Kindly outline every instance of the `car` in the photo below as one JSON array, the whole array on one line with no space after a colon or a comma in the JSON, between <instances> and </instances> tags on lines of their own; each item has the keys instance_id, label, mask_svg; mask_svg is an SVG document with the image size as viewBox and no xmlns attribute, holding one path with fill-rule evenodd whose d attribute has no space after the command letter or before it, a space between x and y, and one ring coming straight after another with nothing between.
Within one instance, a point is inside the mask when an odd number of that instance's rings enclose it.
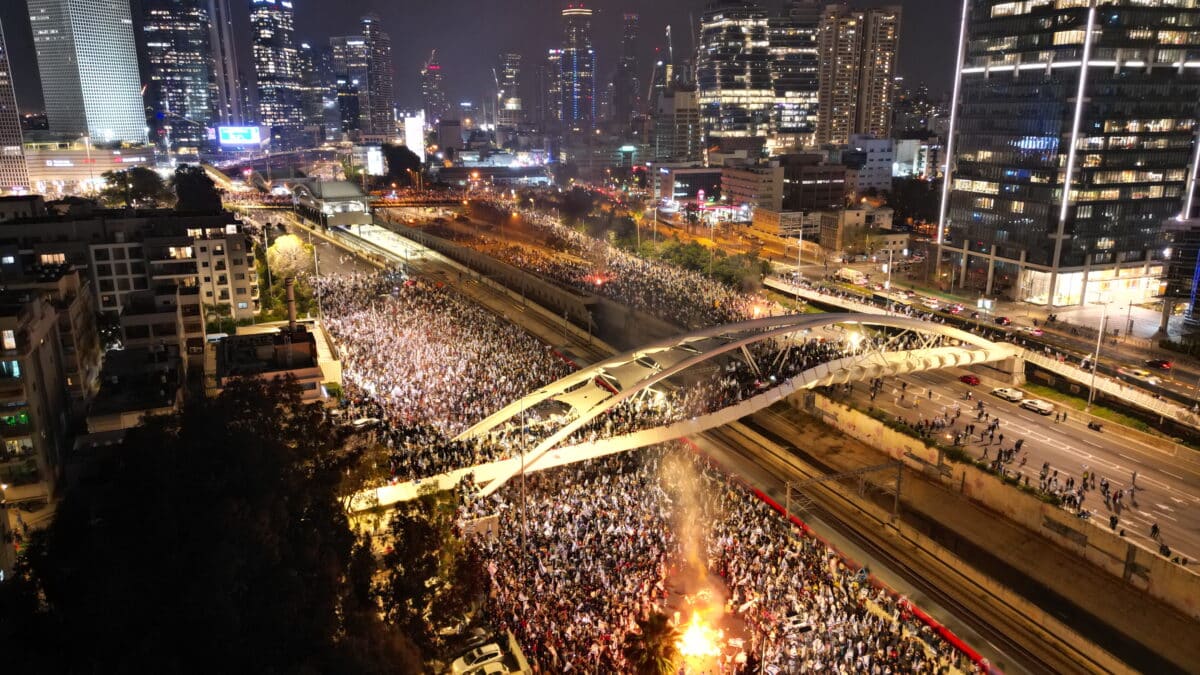
<instances>
[{"instance_id":1,"label":"car","mask_svg":"<svg viewBox=\"0 0 1200 675\"><path fill-rule=\"evenodd\" d=\"M509 671L507 667L501 662L493 662L467 672L465 675L508 675Z\"/></svg>"},{"instance_id":2,"label":"car","mask_svg":"<svg viewBox=\"0 0 1200 675\"><path fill-rule=\"evenodd\" d=\"M949 313L957 315L964 311L965 307L962 305L957 303L948 307L947 310Z\"/></svg>"},{"instance_id":3,"label":"car","mask_svg":"<svg viewBox=\"0 0 1200 675\"><path fill-rule=\"evenodd\" d=\"M1038 413L1042 415L1047 416L1054 412L1054 405L1048 402L1040 399L1025 399L1020 403L1021 407Z\"/></svg>"},{"instance_id":4,"label":"car","mask_svg":"<svg viewBox=\"0 0 1200 675\"><path fill-rule=\"evenodd\" d=\"M959 381L963 383L968 385L975 386L980 384L980 378L973 374L964 374L959 377Z\"/></svg>"},{"instance_id":5,"label":"car","mask_svg":"<svg viewBox=\"0 0 1200 675\"><path fill-rule=\"evenodd\" d=\"M1165 359L1151 359L1144 362L1147 367L1162 370L1171 370L1174 364L1170 361Z\"/></svg>"},{"instance_id":6,"label":"car","mask_svg":"<svg viewBox=\"0 0 1200 675\"><path fill-rule=\"evenodd\" d=\"M451 663L451 674L460 675L488 664L501 661L505 655L499 644L491 643L471 650Z\"/></svg>"},{"instance_id":7,"label":"car","mask_svg":"<svg viewBox=\"0 0 1200 675\"><path fill-rule=\"evenodd\" d=\"M1146 370L1137 368L1117 368L1118 374L1134 380L1142 381L1153 386L1158 386L1161 382L1160 378Z\"/></svg>"},{"instance_id":8,"label":"car","mask_svg":"<svg viewBox=\"0 0 1200 675\"><path fill-rule=\"evenodd\" d=\"M1020 401L1024 398L1024 394L1019 390L1011 388L998 388L992 390L991 394L1002 399L1012 402Z\"/></svg>"},{"instance_id":9,"label":"car","mask_svg":"<svg viewBox=\"0 0 1200 675\"><path fill-rule=\"evenodd\" d=\"M1036 327L1022 327L1018 330L1027 334L1035 337L1039 337L1043 335L1044 331L1040 328Z\"/></svg>"},{"instance_id":10,"label":"car","mask_svg":"<svg viewBox=\"0 0 1200 675\"><path fill-rule=\"evenodd\" d=\"M1010 318L1006 316L997 316L994 320L997 325L1006 326L1010 325L1012 322Z\"/></svg>"}]
</instances>

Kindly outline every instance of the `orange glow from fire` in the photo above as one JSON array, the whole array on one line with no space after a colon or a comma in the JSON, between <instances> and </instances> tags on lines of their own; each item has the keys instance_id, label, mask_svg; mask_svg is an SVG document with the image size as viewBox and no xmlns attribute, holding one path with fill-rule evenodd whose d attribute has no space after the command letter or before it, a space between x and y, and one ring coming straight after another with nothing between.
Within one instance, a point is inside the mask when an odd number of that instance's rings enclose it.
<instances>
[{"instance_id":1,"label":"orange glow from fire","mask_svg":"<svg viewBox=\"0 0 1200 675\"><path fill-rule=\"evenodd\" d=\"M721 650L719 642L722 636L721 631L715 630L702 622L699 613L693 613L692 619L677 644L680 653L685 657L708 657L720 655Z\"/></svg>"}]
</instances>

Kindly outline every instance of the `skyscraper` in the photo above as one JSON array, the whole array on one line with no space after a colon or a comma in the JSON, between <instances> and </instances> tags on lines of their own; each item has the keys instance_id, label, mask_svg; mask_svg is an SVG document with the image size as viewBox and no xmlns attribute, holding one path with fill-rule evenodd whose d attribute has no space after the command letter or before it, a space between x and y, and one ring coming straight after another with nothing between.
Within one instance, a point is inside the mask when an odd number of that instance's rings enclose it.
<instances>
[{"instance_id":1,"label":"skyscraper","mask_svg":"<svg viewBox=\"0 0 1200 675\"><path fill-rule=\"evenodd\" d=\"M614 122L623 123L628 122L633 115L641 109L641 92L638 51L639 45L639 15L626 12L623 16L623 27L620 59L612 83L612 101Z\"/></svg>"},{"instance_id":2,"label":"skyscraper","mask_svg":"<svg viewBox=\"0 0 1200 675\"><path fill-rule=\"evenodd\" d=\"M1034 6L969 0L965 1L947 151L951 159L946 175L938 233L941 282L1054 307L1109 302L1125 305L1149 300L1158 294L1163 263L1162 224L1168 219L1191 214L1194 207L1200 86L1200 8L1167 0L1145 0L1135 3L1064 2Z\"/></svg>"},{"instance_id":3,"label":"skyscraper","mask_svg":"<svg viewBox=\"0 0 1200 675\"><path fill-rule=\"evenodd\" d=\"M515 126L523 121L524 115L522 99L520 94L521 74L521 54L517 52L503 52L499 56L496 74L497 91L496 108L496 124L500 126Z\"/></svg>"},{"instance_id":4,"label":"skyscraper","mask_svg":"<svg viewBox=\"0 0 1200 675\"><path fill-rule=\"evenodd\" d=\"M697 67L697 82L702 113L711 136L765 136L769 133L775 96L772 80L772 64L768 46L768 14L752 2L745 0L710 0L702 16L700 44Z\"/></svg>"},{"instance_id":5,"label":"skyscraper","mask_svg":"<svg viewBox=\"0 0 1200 675\"><path fill-rule=\"evenodd\" d=\"M226 125L242 125L249 121L249 105L245 95L246 91L237 51L235 34L229 6L230 0L208 0L208 9L210 34L209 38L214 66L214 75L217 97L217 114L220 123Z\"/></svg>"},{"instance_id":6,"label":"skyscraper","mask_svg":"<svg viewBox=\"0 0 1200 675\"><path fill-rule=\"evenodd\" d=\"M87 134L95 141L119 141L145 143L146 139L146 118L140 90L140 80L132 22L128 0L97 2L93 0L27 0L48 119L52 131L75 134Z\"/></svg>"},{"instance_id":7,"label":"skyscraper","mask_svg":"<svg viewBox=\"0 0 1200 675\"><path fill-rule=\"evenodd\" d=\"M345 132L366 130L369 124L360 117L366 112L368 97L367 93L370 64L369 50L367 42L361 35L330 37L331 55L341 118L341 129ZM352 105L345 99L352 95L360 99Z\"/></svg>"},{"instance_id":8,"label":"skyscraper","mask_svg":"<svg viewBox=\"0 0 1200 675\"><path fill-rule=\"evenodd\" d=\"M700 164L704 159L703 127L697 93L695 86L677 82L668 86L657 100L654 118L654 159L659 162L690 163Z\"/></svg>"},{"instance_id":9,"label":"skyscraper","mask_svg":"<svg viewBox=\"0 0 1200 675\"><path fill-rule=\"evenodd\" d=\"M144 0L142 29L145 41L149 81L147 97L152 115L151 126L156 135L156 142L171 150L186 148L197 150L210 142L210 129L216 126L218 95L213 69L213 53L210 41L211 21L206 0Z\"/></svg>"},{"instance_id":10,"label":"skyscraper","mask_svg":"<svg viewBox=\"0 0 1200 675\"><path fill-rule=\"evenodd\" d=\"M449 111L444 86L442 69L437 57L437 51L435 48L431 53L429 58L421 70L421 86L426 122L431 125L435 125L440 119L446 119Z\"/></svg>"},{"instance_id":11,"label":"skyscraper","mask_svg":"<svg viewBox=\"0 0 1200 675\"><path fill-rule=\"evenodd\" d=\"M537 107L541 122L548 125L560 123L562 119L562 50L556 49L549 49L545 60L539 67L537 93L540 97Z\"/></svg>"},{"instance_id":12,"label":"skyscraper","mask_svg":"<svg viewBox=\"0 0 1200 675\"><path fill-rule=\"evenodd\" d=\"M301 103L306 134L317 141L325 139L325 100L333 86L328 70L331 59L329 48L304 42L299 45L299 57L301 84L303 89Z\"/></svg>"},{"instance_id":13,"label":"skyscraper","mask_svg":"<svg viewBox=\"0 0 1200 675\"><path fill-rule=\"evenodd\" d=\"M23 142L19 115L8 54L2 26L0 26L0 193L28 189L29 185L28 173L23 152Z\"/></svg>"},{"instance_id":14,"label":"skyscraper","mask_svg":"<svg viewBox=\"0 0 1200 675\"><path fill-rule=\"evenodd\" d=\"M294 10L291 0L252 0L250 17L253 37L253 53L259 102L258 106L260 123L271 128L272 139L286 146L294 145L300 142L300 133L304 125L302 104L303 90L297 44L294 37Z\"/></svg>"},{"instance_id":15,"label":"skyscraper","mask_svg":"<svg viewBox=\"0 0 1200 675\"><path fill-rule=\"evenodd\" d=\"M781 138L782 145L807 146L814 144L818 109L819 74L818 35L822 6L815 0L793 0L784 15L768 19L769 43L772 60L775 97L773 122L775 134Z\"/></svg>"},{"instance_id":16,"label":"skyscraper","mask_svg":"<svg viewBox=\"0 0 1200 675\"><path fill-rule=\"evenodd\" d=\"M573 4L562 10L564 37L560 60L561 74L562 121L565 129L572 131L589 131L596 125L597 109L595 78L595 53L592 46L591 27L592 10L583 6Z\"/></svg>"},{"instance_id":17,"label":"skyscraper","mask_svg":"<svg viewBox=\"0 0 1200 675\"><path fill-rule=\"evenodd\" d=\"M853 134L870 134L881 138L890 135L893 92L901 13L899 7L887 7L864 10L850 10L842 5L828 5L822 13L819 36L820 61L819 76L820 81L817 132L817 143L847 144Z\"/></svg>"},{"instance_id":18,"label":"skyscraper","mask_svg":"<svg viewBox=\"0 0 1200 675\"><path fill-rule=\"evenodd\" d=\"M394 77L390 36L382 30L380 19L374 15L367 15L361 21L363 38L366 50L367 78L365 87L363 112L366 132L370 134L385 135L395 135L396 129L394 106Z\"/></svg>"}]
</instances>

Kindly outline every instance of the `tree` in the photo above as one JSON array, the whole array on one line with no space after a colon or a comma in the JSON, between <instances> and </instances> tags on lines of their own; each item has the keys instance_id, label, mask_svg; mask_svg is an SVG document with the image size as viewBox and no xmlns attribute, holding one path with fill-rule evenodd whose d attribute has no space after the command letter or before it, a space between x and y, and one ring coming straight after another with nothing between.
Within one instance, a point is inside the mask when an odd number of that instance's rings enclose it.
<instances>
[{"instance_id":1,"label":"tree","mask_svg":"<svg viewBox=\"0 0 1200 675\"><path fill-rule=\"evenodd\" d=\"M405 145L383 144L382 149L388 168L388 179L394 181L401 181L405 184L411 184L412 179L409 171L419 173L422 169L420 157Z\"/></svg>"},{"instance_id":2,"label":"tree","mask_svg":"<svg viewBox=\"0 0 1200 675\"><path fill-rule=\"evenodd\" d=\"M577 221L588 215L594 207L594 197L589 191L580 187L574 187L563 195L562 202L562 215L569 221Z\"/></svg>"},{"instance_id":3,"label":"tree","mask_svg":"<svg viewBox=\"0 0 1200 675\"><path fill-rule=\"evenodd\" d=\"M129 208L137 206L156 206L170 202L172 196L161 176L151 169L143 167L134 167L124 170L103 172L102 176L106 184L101 193L102 198L108 205L123 205Z\"/></svg>"},{"instance_id":4,"label":"tree","mask_svg":"<svg viewBox=\"0 0 1200 675\"><path fill-rule=\"evenodd\" d=\"M16 576L0 586L0 647L12 672L188 672L233 670L263 672L353 672L418 671L421 662L413 647L378 620L378 608L363 594L376 570L366 542L353 535L335 490L351 459L343 452L340 433L320 407L302 403L300 388L292 381L235 380L216 398L195 397L178 414L152 418L129 432L123 445L101 453L82 482L61 501L52 526L33 537Z\"/></svg>"},{"instance_id":5,"label":"tree","mask_svg":"<svg viewBox=\"0 0 1200 675\"><path fill-rule=\"evenodd\" d=\"M677 646L681 636L677 628L671 624L667 615L660 612L654 612L646 619L637 621L638 631L627 634L623 652L637 675L673 675L678 671L681 655Z\"/></svg>"},{"instance_id":6,"label":"tree","mask_svg":"<svg viewBox=\"0 0 1200 675\"><path fill-rule=\"evenodd\" d=\"M286 234L277 238L267 251L267 261L274 279L297 278L309 274L313 269L313 247L303 242L296 234Z\"/></svg>"},{"instance_id":7,"label":"tree","mask_svg":"<svg viewBox=\"0 0 1200 675\"><path fill-rule=\"evenodd\" d=\"M215 213L222 211L222 204L220 196L213 181L202 167L195 165L184 164L177 167L172 181L172 185L177 199L175 210L202 213Z\"/></svg>"}]
</instances>

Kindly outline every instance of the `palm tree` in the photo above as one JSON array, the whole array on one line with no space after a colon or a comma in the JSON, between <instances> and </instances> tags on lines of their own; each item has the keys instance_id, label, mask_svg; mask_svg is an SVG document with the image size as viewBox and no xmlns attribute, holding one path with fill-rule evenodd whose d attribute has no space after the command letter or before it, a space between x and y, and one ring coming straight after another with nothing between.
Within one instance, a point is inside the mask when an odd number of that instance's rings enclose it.
<instances>
[{"instance_id":1,"label":"palm tree","mask_svg":"<svg viewBox=\"0 0 1200 675\"><path fill-rule=\"evenodd\" d=\"M681 635L677 628L671 624L667 615L656 611L646 619L637 621L639 632L628 634L623 649L624 654L637 675L674 675L678 670L681 655L677 645Z\"/></svg>"}]
</instances>

